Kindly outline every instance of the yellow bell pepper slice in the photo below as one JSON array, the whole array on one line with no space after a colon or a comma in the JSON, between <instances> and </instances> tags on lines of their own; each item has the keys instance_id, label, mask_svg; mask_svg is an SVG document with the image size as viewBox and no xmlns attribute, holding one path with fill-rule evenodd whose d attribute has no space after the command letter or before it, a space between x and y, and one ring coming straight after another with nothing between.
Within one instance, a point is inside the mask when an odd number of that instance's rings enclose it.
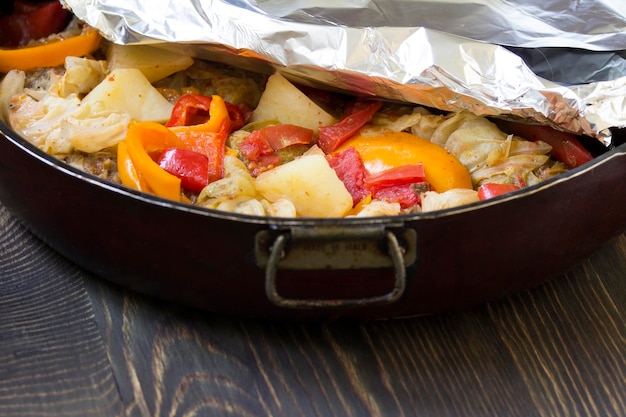
<instances>
[{"instance_id":1,"label":"yellow bell pepper slice","mask_svg":"<svg viewBox=\"0 0 626 417\"><path fill-rule=\"evenodd\" d=\"M168 128L177 135L185 144L187 148L199 152L204 153L203 148L204 144L200 141L202 135L194 134L196 132L205 133L209 132L216 133L222 131L224 123L230 123L230 119L225 101L221 96L213 95L209 106L209 119L204 123L193 125L175 125ZM175 106L174 113L177 110Z\"/></svg>"},{"instance_id":2,"label":"yellow bell pepper slice","mask_svg":"<svg viewBox=\"0 0 626 417\"><path fill-rule=\"evenodd\" d=\"M148 189L147 185L136 170L128 153L128 148L125 140L118 143L117 150L117 157L118 171L122 184L139 191Z\"/></svg>"},{"instance_id":3,"label":"yellow bell pepper slice","mask_svg":"<svg viewBox=\"0 0 626 417\"><path fill-rule=\"evenodd\" d=\"M186 127L190 130L197 130L213 132L218 132L222 128L222 124L230 120L225 101L221 96L213 95L212 98L209 109L210 119L205 123Z\"/></svg>"},{"instance_id":4,"label":"yellow bell pepper slice","mask_svg":"<svg viewBox=\"0 0 626 417\"><path fill-rule=\"evenodd\" d=\"M425 171L426 180L437 192L441 193L454 188L472 189L472 183L470 174L457 158L447 152L444 148L433 143L426 139L404 132L387 131L383 130L377 132L371 131L364 135L358 134L350 138L339 146L334 152L338 153L349 147L354 147L359 154L366 168L370 173L375 173L385 169L418 163L422 163Z\"/></svg>"},{"instance_id":5,"label":"yellow bell pepper slice","mask_svg":"<svg viewBox=\"0 0 626 417\"><path fill-rule=\"evenodd\" d=\"M66 56L75 56L80 57L88 55L93 52L99 47L102 37L96 29L86 26L80 35L36 45L10 49L0 49L0 73L6 73L13 69L28 71L38 68L58 66L64 64Z\"/></svg>"}]
</instances>

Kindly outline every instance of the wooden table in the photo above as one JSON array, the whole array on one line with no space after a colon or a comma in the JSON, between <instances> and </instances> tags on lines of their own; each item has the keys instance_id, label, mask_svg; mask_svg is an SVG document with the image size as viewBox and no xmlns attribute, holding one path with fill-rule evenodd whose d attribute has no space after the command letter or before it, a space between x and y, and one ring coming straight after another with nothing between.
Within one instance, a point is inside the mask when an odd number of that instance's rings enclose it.
<instances>
[{"instance_id":1,"label":"wooden table","mask_svg":"<svg viewBox=\"0 0 626 417\"><path fill-rule=\"evenodd\" d=\"M136 294L95 277L54 253L0 206L0 416L352 416L626 416L626 234L607 244L584 262L536 289L465 310L421 318L364 323L304 324L264 323L203 313Z\"/></svg>"}]
</instances>

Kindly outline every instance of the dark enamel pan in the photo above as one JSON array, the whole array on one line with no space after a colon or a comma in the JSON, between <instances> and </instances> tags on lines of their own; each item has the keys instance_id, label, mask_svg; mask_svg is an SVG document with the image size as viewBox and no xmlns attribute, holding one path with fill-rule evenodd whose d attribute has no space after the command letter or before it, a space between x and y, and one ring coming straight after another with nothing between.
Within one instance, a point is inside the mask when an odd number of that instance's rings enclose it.
<instances>
[{"instance_id":1,"label":"dark enamel pan","mask_svg":"<svg viewBox=\"0 0 626 417\"><path fill-rule=\"evenodd\" d=\"M74 169L45 154L15 134L4 124L0 124L0 200L37 235L61 254L99 276L146 294L215 312L250 317L293 320L372 319L423 315L466 307L534 286L587 258L597 247L626 230L626 143L619 146L567 174L502 197L456 209L412 216L364 219L273 219L230 214L184 205L129 190Z\"/></svg>"}]
</instances>

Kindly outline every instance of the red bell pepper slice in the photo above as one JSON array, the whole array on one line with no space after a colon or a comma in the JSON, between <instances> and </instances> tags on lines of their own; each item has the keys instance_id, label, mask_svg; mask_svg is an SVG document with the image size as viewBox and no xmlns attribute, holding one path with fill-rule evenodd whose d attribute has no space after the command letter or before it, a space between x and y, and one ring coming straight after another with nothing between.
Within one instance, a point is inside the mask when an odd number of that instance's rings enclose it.
<instances>
[{"instance_id":1,"label":"red bell pepper slice","mask_svg":"<svg viewBox=\"0 0 626 417\"><path fill-rule=\"evenodd\" d=\"M373 193L373 197L379 200L386 201L392 203L399 203L401 208L407 208L415 206L421 203L421 199L419 193L414 190L411 184L403 184L401 185L395 185L379 189Z\"/></svg>"},{"instance_id":2,"label":"red bell pepper slice","mask_svg":"<svg viewBox=\"0 0 626 417\"><path fill-rule=\"evenodd\" d=\"M204 154L209 159L209 183L223 177L223 161L225 153L225 144L232 127L226 103L220 96L215 95L209 98L199 95L192 95L184 100L182 95L180 99L180 109L176 112L176 105L173 111L177 115L170 118L175 124L185 120L187 124L200 119L196 117L201 113L196 110L205 108L208 103L209 117L202 123L190 125L181 125L171 126L170 130L176 134L183 144L183 148ZM198 104L197 109L192 111L194 103Z\"/></svg>"},{"instance_id":3,"label":"red bell pepper slice","mask_svg":"<svg viewBox=\"0 0 626 417\"><path fill-rule=\"evenodd\" d=\"M224 122L221 130L217 132L207 131L199 129L180 130L176 127L174 132L183 144L182 148L202 154L207 157L209 162L208 179L210 183L223 177L225 147L230 125Z\"/></svg>"},{"instance_id":4,"label":"red bell pepper slice","mask_svg":"<svg viewBox=\"0 0 626 417\"><path fill-rule=\"evenodd\" d=\"M591 153L587 151L574 134L557 130L547 126L534 125L512 122L504 122L497 122L504 131L520 136L531 141L536 141L540 140L549 144L552 148L550 154L556 159L564 163L570 168L574 168L583 164L593 159Z\"/></svg>"},{"instance_id":5,"label":"red bell pepper slice","mask_svg":"<svg viewBox=\"0 0 626 417\"><path fill-rule=\"evenodd\" d=\"M229 117L231 121L231 132L237 130L241 129L245 124L247 124L252 115L252 109L248 106L244 104L238 106L229 102L225 102Z\"/></svg>"},{"instance_id":6,"label":"red bell pepper slice","mask_svg":"<svg viewBox=\"0 0 626 417\"><path fill-rule=\"evenodd\" d=\"M369 122L382 106L382 102L374 101L357 101L354 105L339 122L331 126L323 126L319 128L319 135L317 141L318 146L327 154L331 153L344 142L357 133L363 126Z\"/></svg>"},{"instance_id":7,"label":"red bell pepper slice","mask_svg":"<svg viewBox=\"0 0 626 417\"><path fill-rule=\"evenodd\" d=\"M480 200L484 200L495 197L514 191L521 189L523 187L513 184L486 183L481 185L478 189L478 196Z\"/></svg>"},{"instance_id":8,"label":"red bell pepper slice","mask_svg":"<svg viewBox=\"0 0 626 417\"><path fill-rule=\"evenodd\" d=\"M212 97L198 94L185 94L178 98L173 109L169 120L165 125L166 127L181 126L188 126L206 123L210 116L210 106L212 101Z\"/></svg>"},{"instance_id":9,"label":"red bell pepper slice","mask_svg":"<svg viewBox=\"0 0 626 417\"><path fill-rule=\"evenodd\" d=\"M422 163L414 164L398 166L371 175L365 179L365 183L374 198L389 202L398 202L402 208L406 208L420 204L421 200L418 192L413 187L414 184L426 184L425 172Z\"/></svg>"},{"instance_id":10,"label":"red bell pepper slice","mask_svg":"<svg viewBox=\"0 0 626 417\"><path fill-rule=\"evenodd\" d=\"M272 148L275 151L297 144L308 144L312 141L314 132L310 129L290 124L284 124L280 125L270 126L252 132L253 135L258 134L262 135Z\"/></svg>"},{"instance_id":11,"label":"red bell pepper slice","mask_svg":"<svg viewBox=\"0 0 626 417\"><path fill-rule=\"evenodd\" d=\"M54 33L62 32L67 25L70 17L70 12L64 8L59 1L50 1L42 3L16 0L13 6L13 14L0 18L0 46L12 48L23 46L27 44L30 40L36 40L47 37Z\"/></svg>"},{"instance_id":12,"label":"red bell pepper slice","mask_svg":"<svg viewBox=\"0 0 626 417\"><path fill-rule=\"evenodd\" d=\"M238 148L242 155L250 162L248 167L254 177L260 172L280 164L280 158L275 152L293 145L300 144L308 144L312 142L314 132L311 129L289 124L268 126L261 129L254 130L238 144Z\"/></svg>"},{"instance_id":13,"label":"red bell pepper slice","mask_svg":"<svg viewBox=\"0 0 626 417\"><path fill-rule=\"evenodd\" d=\"M301 144L308 144L312 141L314 132L310 129L290 124L268 126L261 129L255 130L242 141L261 149L267 149L268 153L280 150L292 145ZM246 156L249 159L254 159Z\"/></svg>"},{"instance_id":14,"label":"red bell pepper slice","mask_svg":"<svg viewBox=\"0 0 626 417\"><path fill-rule=\"evenodd\" d=\"M168 148L163 151L158 161L159 166L171 174L181 179L181 186L188 190L199 193L209 182L209 159L204 154L187 149L177 148Z\"/></svg>"},{"instance_id":15,"label":"red bell pepper slice","mask_svg":"<svg viewBox=\"0 0 626 417\"><path fill-rule=\"evenodd\" d=\"M383 188L393 186L411 184L425 182L426 180L423 164L419 163L415 164L405 165L390 168L375 174L373 174L366 178L366 185L371 189Z\"/></svg>"},{"instance_id":16,"label":"red bell pepper slice","mask_svg":"<svg viewBox=\"0 0 626 417\"><path fill-rule=\"evenodd\" d=\"M206 124L212 116L211 113L211 105L213 97L197 94L183 94L176 102L172 111L170 118L166 124L166 127L183 126L191 126L195 125ZM245 125L251 113L245 114L243 109L238 106L228 102L224 102L227 113L231 123L230 130L235 130L239 129Z\"/></svg>"},{"instance_id":17,"label":"red bell pepper slice","mask_svg":"<svg viewBox=\"0 0 626 417\"><path fill-rule=\"evenodd\" d=\"M265 137L257 131L253 131L238 144L238 149L244 157L250 161L256 161L263 156L273 154L274 150Z\"/></svg>"},{"instance_id":18,"label":"red bell pepper slice","mask_svg":"<svg viewBox=\"0 0 626 417\"><path fill-rule=\"evenodd\" d=\"M365 179L368 174L366 169L361 159L357 150L353 147L349 147L337 154L332 154L327 156L328 163L335 171L340 180L344 183L353 200L353 207L357 205L361 200L370 194L365 183Z\"/></svg>"},{"instance_id":19,"label":"red bell pepper slice","mask_svg":"<svg viewBox=\"0 0 626 417\"><path fill-rule=\"evenodd\" d=\"M250 174L254 177L258 176L260 173L266 171L275 167L280 164L280 157L274 153L262 155L257 159L248 163L248 167Z\"/></svg>"}]
</instances>

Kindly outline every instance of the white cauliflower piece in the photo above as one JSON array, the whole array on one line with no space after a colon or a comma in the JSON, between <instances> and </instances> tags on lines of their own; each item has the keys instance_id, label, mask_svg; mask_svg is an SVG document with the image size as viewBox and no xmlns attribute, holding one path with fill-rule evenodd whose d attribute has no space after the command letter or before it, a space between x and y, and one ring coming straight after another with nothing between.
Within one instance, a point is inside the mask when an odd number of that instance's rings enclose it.
<instances>
[{"instance_id":1,"label":"white cauliflower piece","mask_svg":"<svg viewBox=\"0 0 626 417\"><path fill-rule=\"evenodd\" d=\"M67 97L71 94L75 94L79 95L88 93L104 79L107 67L106 61L102 61L84 58L68 56L65 61L65 72L54 87L54 93L60 97Z\"/></svg>"},{"instance_id":2,"label":"white cauliflower piece","mask_svg":"<svg viewBox=\"0 0 626 417\"><path fill-rule=\"evenodd\" d=\"M468 112L460 112L440 120L439 124L432 133L430 140L443 147L460 160L470 173L474 187L486 182L505 183L517 183L522 181L528 185L537 182L536 170L544 170L548 176L551 172L543 169L550 164L549 154L551 147L547 143L540 141L532 142L520 137L506 134L487 118L474 115Z\"/></svg>"},{"instance_id":3,"label":"white cauliflower piece","mask_svg":"<svg viewBox=\"0 0 626 417\"><path fill-rule=\"evenodd\" d=\"M114 146L125 137L126 131L131 119L161 121L168 118L172 108L171 104L153 88L139 71L120 70L105 77L106 62L83 58L69 57L66 60L66 70L62 77L50 72L51 85L47 91L32 90L24 89L24 75L18 72L12 73L7 84L3 84L1 100L11 103L1 106L7 113L6 117L13 128L37 147L52 155L65 155L75 150L91 153ZM5 99L10 94L13 98Z\"/></svg>"},{"instance_id":4,"label":"white cauliflower piece","mask_svg":"<svg viewBox=\"0 0 626 417\"><path fill-rule=\"evenodd\" d=\"M0 119L8 121L9 109L9 105L11 98L21 93L24 89L25 79L25 75L24 71L18 70L10 70L0 82Z\"/></svg>"},{"instance_id":5,"label":"white cauliflower piece","mask_svg":"<svg viewBox=\"0 0 626 417\"><path fill-rule=\"evenodd\" d=\"M293 203L289 200L285 199L279 199L271 203L265 199L261 201L265 209L266 215L274 217L292 218L297 216L296 208Z\"/></svg>"},{"instance_id":6,"label":"white cauliflower piece","mask_svg":"<svg viewBox=\"0 0 626 417\"><path fill-rule=\"evenodd\" d=\"M260 216L265 216L266 214L265 209L262 203L255 199L250 199L239 202L231 211L238 214L242 214Z\"/></svg>"},{"instance_id":7,"label":"white cauliflower piece","mask_svg":"<svg viewBox=\"0 0 626 417\"><path fill-rule=\"evenodd\" d=\"M393 216L401 214L401 208L400 204L396 202L392 203L380 200L372 200L369 204L365 205L362 210L355 214L347 217L364 217L387 216Z\"/></svg>"},{"instance_id":8,"label":"white cauliflower piece","mask_svg":"<svg viewBox=\"0 0 626 417\"><path fill-rule=\"evenodd\" d=\"M254 197L258 194L256 190L253 178L242 161L236 157L229 155L225 155L224 160L224 177L209 184L200 192L197 202L201 203L218 198L227 198L232 199L243 196Z\"/></svg>"},{"instance_id":9,"label":"white cauliflower piece","mask_svg":"<svg viewBox=\"0 0 626 417\"><path fill-rule=\"evenodd\" d=\"M509 157L501 163L493 166L487 166L476 171L471 175L476 184L481 184L490 182L503 183L511 183L510 179L522 178L527 185L533 182L528 180L532 177L534 171L549 162L549 156L545 155L516 155Z\"/></svg>"},{"instance_id":10,"label":"white cauliflower piece","mask_svg":"<svg viewBox=\"0 0 626 417\"><path fill-rule=\"evenodd\" d=\"M229 212L252 215L279 217L296 217L296 209L293 203L286 199L279 199L273 202L260 198L255 186L254 179L250 174L242 160L227 154L224 159L224 177L207 185L201 192L198 197L197 203L205 207Z\"/></svg>"},{"instance_id":11,"label":"white cauliflower piece","mask_svg":"<svg viewBox=\"0 0 626 417\"><path fill-rule=\"evenodd\" d=\"M471 174L477 170L486 166L493 166L502 162L508 157L512 136L502 132L492 123L486 119L481 117L466 117L460 125L447 138L445 144L445 148L459 159Z\"/></svg>"},{"instance_id":12,"label":"white cauliflower piece","mask_svg":"<svg viewBox=\"0 0 626 417\"><path fill-rule=\"evenodd\" d=\"M98 109L97 102L89 106L81 106L81 101L75 93L64 98L49 94L39 101L26 94L22 94L14 97L11 101L12 106L9 115L9 122L14 129L36 146L46 152L53 155L61 155L70 153L74 149L90 153L112 146L124 138L127 127L130 122L129 114L107 111Z\"/></svg>"},{"instance_id":13,"label":"white cauliflower piece","mask_svg":"<svg viewBox=\"0 0 626 417\"><path fill-rule=\"evenodd\" d=\"M422 212L430 212L459 206L473 203L479 201L479 199L477 191L468 189L452 189L442 193L438 193L434 191L429 191L421 194L421 202Z\"/></svg>"},{"instance_id":14,"label":"white cauliflower piece","mask_svg":"<svg viewBox=\"0 0 626 417\"><path fill-rule=\"evenodd\" d=\"M88 153L96 152L113 146L125 138L128 126L131 120L130 115L124 112L118 113L104 110L98 108L98 102L91 105L86 105L77 113L68 117L61 122L62 137L67 138L70 142L74 149Z\"/></svg>"},{"instance_id":15,"label":"white cauliflower piece","mask_svg":"<svg viewBox=\"0 0 626 417\"><path fill-rule=\"evenodd\" d=\"M445 116L441 115L429 114L425 114L417 113L421 115L420 116L415 124L410 127L410 132L415 135L432 141L432 137L434 133L437 129L445 120Z\"/></svg>"},{"instance_id":16,"label":"white cauliflower piece","mask_svg":"<svg viewBox=\"0 0 626 417\"><path fill-rule=\"evenodd\" d=\"M26 94L20 94L12 98L8 117L10 125L20 134L25 137L37 147L50 154L65 154L72 150L71 142L62 136L61 122L80 110L80 99L74 94L66 98L62 98L47 94L43 99L38 101Z\"/></svg>"},{"instance_id":17,"label":"white cauliflower piece","mask_svg":"<svg viewBox=\"0 0 626 417\"><path fill-rule=\"evenodd\" d=\"M240 205L244 204L244 212L254 209L248 205L247 211L245 206L252 198L245 196L240 196L235 198L223 197L215 198L205 201L202 205L205 207L228 212L237 212Z\"/></svg>"}]
</instances>

